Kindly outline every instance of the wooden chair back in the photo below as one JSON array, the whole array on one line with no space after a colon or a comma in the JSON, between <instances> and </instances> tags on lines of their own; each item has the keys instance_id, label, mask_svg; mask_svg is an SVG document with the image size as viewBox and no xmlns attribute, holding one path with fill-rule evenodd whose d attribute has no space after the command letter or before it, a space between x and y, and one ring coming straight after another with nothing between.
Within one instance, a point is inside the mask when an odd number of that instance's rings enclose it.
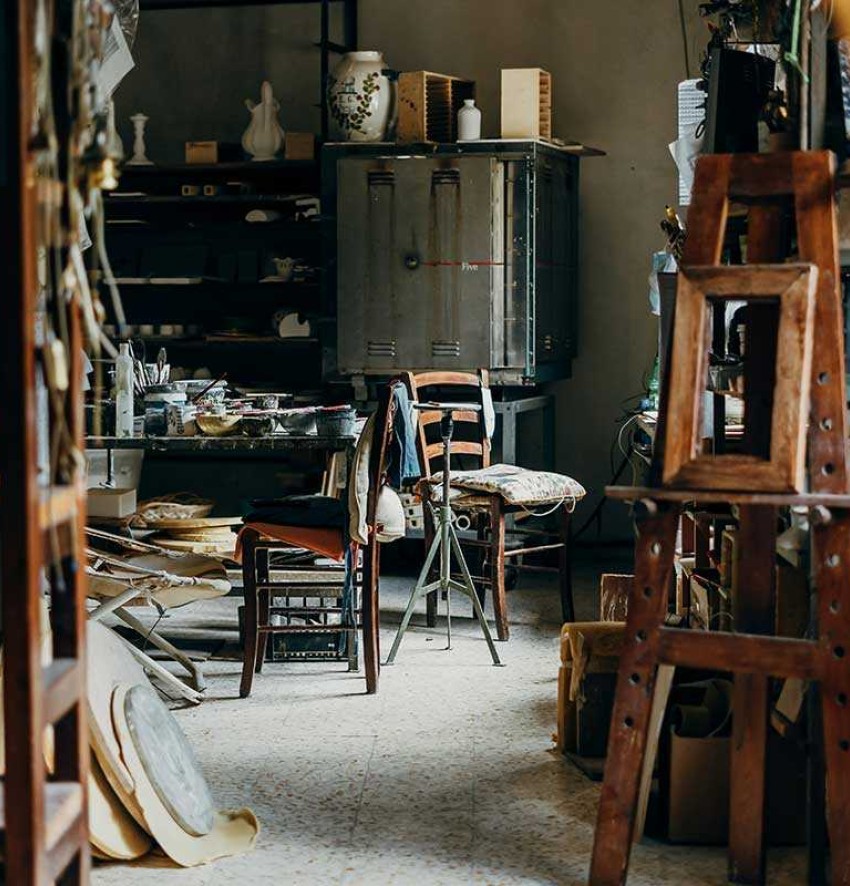
<instances>
[{"instance_id":1,"label":"wooden chair back","mask_svg":"<svg viewBox=\"0 0 850 886\"><path fill-rule=\"evenodd\" d=\"M443 402L475 403L481 407L480 411L459 410L453 413L455 431L450 447L450 456L462 456L464 462L463 467L472 469L490 466L490 440L486 430L485 403L489 382L487 370L473 372L445 371L431 371L416 373L407 372L402 375L412 402L438 401ZM439 434L441 415L440 411L418 411L418 433L419 452L423 477L429 477L442 469L443 453L443 444Z\"/></svg>"}]
</instances>

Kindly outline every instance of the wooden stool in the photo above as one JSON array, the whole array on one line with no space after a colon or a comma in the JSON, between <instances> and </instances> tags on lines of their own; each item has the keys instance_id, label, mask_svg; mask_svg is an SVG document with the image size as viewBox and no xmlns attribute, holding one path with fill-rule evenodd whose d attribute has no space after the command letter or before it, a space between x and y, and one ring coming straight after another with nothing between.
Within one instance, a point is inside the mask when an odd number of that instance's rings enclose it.
<instances>
[{"instance_id":1,"label":"wooden stool","mask_svg":"<svg viewBox=\"0 0 850 886\"><path fill-rule=\"evenodd\" d=\"M630 599L590 874L591 884L621 884L626 879L658 665L667 664L734 671L729 880L744 883L764 882L765 751L770 677L795 677L818 682L822 700L827 812L834 886L850 883L850 500L845 453L846 438L844 356L832 155L826 152L791 152L771 155L704 156L698 161L683 267L685 277L710 266L718 274L730 201L749 204L748 259L753 262L782 261L783 200L795 208L800 261L813 263L818 275L810 333L815 346L809 357L809 397L796 404L798 427L808 426L808 440L796 450L787 436L783 453L774 451L775 433L767 437L768 417L796 405L782 397L763 396L770 388L770 376L756 371L745 387L748 414L757 419L744 441L762 454L757 466L745 456L719 456L704 461L680 435L691 428L698 409L696 379L691 398L684 397L677 359L693 348L694 338L687 342L678 307L674 328L672 372L666 372L650 489L611 488L609 496L635 501L637 529L634 584ZM745 589L734 603L736 634L664 628L678 519L683 502L730 502L740 507L736 585ZM811 641L768 636L773 632L776 510L789 504L810 508L812 573L816 596L817 639ZM761 358L777 352L776 340L756 332L771 325L768 314L757 310L747 339ZM808 493L799 492L800 465L808 475ZM776 267L751 272L758 286ZM797 371L802 372L807 362L804 349ZM823 787L813 779L814 796Z\"/></svg>"}]
</instances>

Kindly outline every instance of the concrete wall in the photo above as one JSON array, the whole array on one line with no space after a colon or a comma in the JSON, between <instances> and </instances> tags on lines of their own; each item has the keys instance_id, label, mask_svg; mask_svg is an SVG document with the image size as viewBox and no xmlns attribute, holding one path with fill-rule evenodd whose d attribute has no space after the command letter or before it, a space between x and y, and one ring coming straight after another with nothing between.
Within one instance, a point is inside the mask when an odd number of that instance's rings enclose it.
<instances>
[{"instance_id":1,"label":"concrete wall","mask_svg":"<svg viewBox=\"0 0 850 886\"><path fill-rule=\"evenodd\" d=\"M609 156L582 162L581 351L571 380L557 385L558 419L557 455L559 467L582 481L596 498L610 475L609 451L626 398L640 393L655 354L656 325L647 308L647 279L652 251L664 245L658 225L665 204L676 200L676 174L666 146L675 134L677 82L685 77L684 52L676 0L624 3L613 0L404 0L359 0L360 48L382 50L389 65L401 70L430 69L475 78L485 134L499 134L499 68L509 66L543 66L554 77L554 128L556 135L603 148ZM121 87L116 101L122 118L140 108L151 115L150 156L156 160L179 159L184 139L217 137L237 141L248 120L242 98L257 95L260 79L270 77L281 100L284 128L307 129L319 127L314 107L319 59L309 44L318 32L318 9L296 6L288 8L155 13L143 16L137 47L138 68ZM605 523L605 535L625 537L630 533L623 506L610 505ZM692 75L703 32L694 15L688 22Z\"/></svg>"}]
</instances>

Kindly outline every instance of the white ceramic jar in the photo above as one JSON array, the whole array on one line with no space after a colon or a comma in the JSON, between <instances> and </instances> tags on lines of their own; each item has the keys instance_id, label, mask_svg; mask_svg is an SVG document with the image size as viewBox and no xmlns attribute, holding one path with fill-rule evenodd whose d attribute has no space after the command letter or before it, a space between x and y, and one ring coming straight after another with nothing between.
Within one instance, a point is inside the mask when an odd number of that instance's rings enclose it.
<instances>
[{"instance_id":1,"label":"white ceramic jar","mask_svg":"<svg viewBox=\"0 0 850 886\"><path fill-rule=\"evenodd\" d=\"M481 111L475 105L474 99L465 99L462 107L458 110L457 119L457 137L458 141L463 141L480 140L481 136Z\"/></svg>"},{"instance_id":2,"label":"white ceramic jar","mask_svg":"<svg viewBox=\"0 0 850 886\"><path fill-rule=\"evenodd\" d=\"M386 65L382 53L377 51L359 51L345 54L329 78L327 100L336 139L361 142L375 142L385 140L395 120L396 96L395 83L386 75Z\"/></svg>"}]
</instances>

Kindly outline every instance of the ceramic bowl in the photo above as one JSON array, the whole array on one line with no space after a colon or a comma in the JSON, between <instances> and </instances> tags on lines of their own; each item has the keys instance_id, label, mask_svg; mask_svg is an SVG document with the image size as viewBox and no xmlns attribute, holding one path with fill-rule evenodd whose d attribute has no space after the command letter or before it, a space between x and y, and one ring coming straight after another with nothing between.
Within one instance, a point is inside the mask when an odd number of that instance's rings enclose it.
<instances>
[{"instance_id":1,"label":"ceramic bowl","mask_svg":"<svg viewBox=\"0 0 850 886\"><path fill-rule=\"evenodd\" d=\"M242 419L240 415L221 415L199 414L196 418L197 427L201 430L203 434L210 436L226 436L235 432Z\"/></svg>"}]
</instances>

